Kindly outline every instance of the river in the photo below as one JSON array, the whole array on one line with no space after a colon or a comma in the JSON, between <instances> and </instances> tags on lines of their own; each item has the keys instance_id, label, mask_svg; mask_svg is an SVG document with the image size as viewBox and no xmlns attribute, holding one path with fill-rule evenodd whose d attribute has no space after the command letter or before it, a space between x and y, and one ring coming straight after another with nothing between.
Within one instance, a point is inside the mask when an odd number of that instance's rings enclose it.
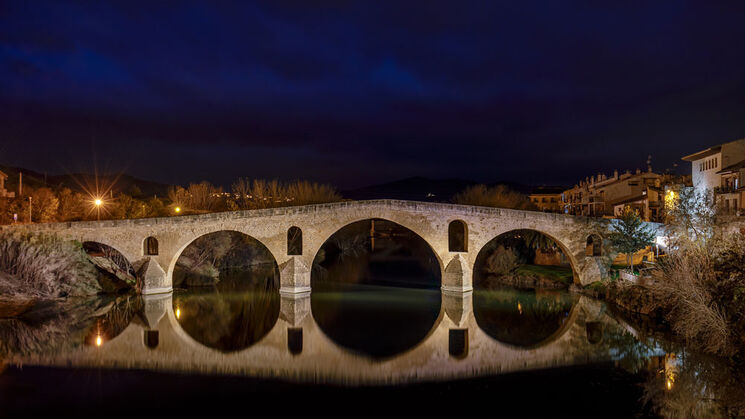
<instances>
[{"instance_id":1,"label":"river","mask_svg":"<svg viewBox=\"0 0 745 419\"><path fill-rule=\"evenodd\" d=\"M681 412L723 412L729 397L737 400L739 385L726 387L733 379L723 362L692 353L681 344L621 316L601 301L559 290L522 289L505 286L477 287L472 293L452 294L440 292L438 263L412 235L383 228L372 241L355 238L364 226L357 226L325 245L313 265L312 294L296 296L280 295L275 282L276 268L258 265L247 270L223 272L216 286L177 289L171 294L142 297L131 295L70 299L40 307L20 319L0 319L0 404L4 415L126 416L157 411L177 416L214 413L233 408L255 411L259 405L280 412L306 412L321 405L332 413L390 411L400 405L415 406L418 413L490 408L496 413L524 416L620 417L675 416Z\"/></svg>"}]
</instances>

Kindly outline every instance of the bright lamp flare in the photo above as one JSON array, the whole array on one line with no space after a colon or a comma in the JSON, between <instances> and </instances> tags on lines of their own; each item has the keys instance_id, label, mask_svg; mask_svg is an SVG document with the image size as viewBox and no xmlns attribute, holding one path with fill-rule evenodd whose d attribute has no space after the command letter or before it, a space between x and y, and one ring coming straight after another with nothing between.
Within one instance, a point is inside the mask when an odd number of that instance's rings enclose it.
<instances>
[{"instance_id":1,"label":"bright lamp flare","mask_svg":"<svg viewBox=\"0 0 745 419\"><path fill-rule=\"evenodd\" d=\"M94 202L96 206L101 206L103 202L102 201L99 197L97 200L96 198Z\"/></svg>"},{"instance_id":2,"label":"bright lamp flare","mask_svg":"<svg viewBox=\"0 0 745 419\"><path fill-rule=\"evenodd\" d=\"M96 338L96 346L99 346L99 348L102 344L102 338L99 334Z\"/></svg>"}]
</instances>

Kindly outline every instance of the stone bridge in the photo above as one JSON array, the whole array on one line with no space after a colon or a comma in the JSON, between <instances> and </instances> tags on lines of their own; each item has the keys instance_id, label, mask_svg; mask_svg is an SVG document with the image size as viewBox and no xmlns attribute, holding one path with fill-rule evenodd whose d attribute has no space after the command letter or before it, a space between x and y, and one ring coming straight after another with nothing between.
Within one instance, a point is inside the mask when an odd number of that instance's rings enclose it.
<instances>
[{"instance_id":1,"label":"stone bridge","mask_svg":"<svg viewBox=\"0 0 745 419\"><path fill-rule=\"evenodd\" d=\"M395 200L371 200L254 210L158 218L41 224L23 227L35 231L54 233L61 237L82 242L96 242L110 246L120 252L136 267L143 280L143 294L166 293L172 291L172 278L177 259L188 245L201 236L218 231L236 231L257 239L271 252L280 269L280 293L285 294L301 294L310 292L310 268L317 253L326 240L346 225L366 219L384 219L398 224L416 233L429 244L440 265L443 292L467 292L472 290L472 271L479 251L491 240L504 233L519 229L531 229L544 234L554 240L570 261L576 284L587 284L605 277L612 259L602 238L606 233L610 220L548 213L483 207ZM291 252L288 248L288 232L299 229L303 248ZM594 252L588 252L588 237L594 237L603 244Z\"/></svg>"},{"instance_id":2,"label":"stone bridge","mask_svg":"<svg viewBox=\"0 0 745 419\"><path fill-rule=\"evenodd\" d=\"M105 340L40 355L17 354L5 360L14 365L41 365L67 367L138 369L184 373L231 375L281 379L300 382L332 383L350 385L372 385L458 379L621 359L627 351L623 346L634 340L618 338L629 333L636 335L635 329L607 313L604 303L585 297L578 297L564 323L547 339L530 347L521 347L498 341L480 328L474 315L472 294L444 294L439 315L427 336L418 344L392 357L377 359L362 355L340 346L325 334L313 317L309 295L281 295L279 316L273 327L261 340L246 348L232 352L223 352L196 342L181 326L174 309L173 294L145 295L143 308L122 332ZM643 356L661 355L653 350Z\"/></svg>"}]
</instances>

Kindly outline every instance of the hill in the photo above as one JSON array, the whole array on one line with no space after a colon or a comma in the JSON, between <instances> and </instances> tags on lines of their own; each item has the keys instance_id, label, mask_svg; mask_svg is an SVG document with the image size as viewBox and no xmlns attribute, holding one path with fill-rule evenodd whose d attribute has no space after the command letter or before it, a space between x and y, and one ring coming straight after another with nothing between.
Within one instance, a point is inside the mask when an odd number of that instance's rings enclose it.
<instances>
[{"instance_id":1,"label":"hill","mask_svg":"<svg viewBox=\"0 0 745 419\"><path fill-rule=\"evenodd\" d=\"M345 198L357 200L370 199L395 199L440 202L450 202L456 194L471 186L476 185L475 181L460 179L431 179L423 177L412 177L396 181L349 190L340 191ZM511 182L495 182L488 186L503 184L518 192L526 194L530 193L531 187Z\"/></svg>"},{"instance_id":2,"label":"hill","mask_svg":"<svg viewBox=\"0 0 745 419\"><path fill-rule=\"evenodd\" d=\"M124 193L140 197L165 196L170 185L140 179L126 174L118 175L109 174L96 176L89 174L77 174L49 175L22 168L4 166L0 165L0 170L10 176L6 182L6 189L18 192L19 173L23 172L23 186L35 189L41 187L59 188L66 187L78 192L96 192L96 177L98 181L98 190L104 192L110 189L113 195Z\"/></svg>"}]
</instances>

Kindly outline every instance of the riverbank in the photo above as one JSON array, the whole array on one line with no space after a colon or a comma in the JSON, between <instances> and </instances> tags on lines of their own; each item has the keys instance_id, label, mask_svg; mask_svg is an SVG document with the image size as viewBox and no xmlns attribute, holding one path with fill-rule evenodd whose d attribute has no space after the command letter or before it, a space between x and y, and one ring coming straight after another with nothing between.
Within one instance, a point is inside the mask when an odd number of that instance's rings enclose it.
<instances>
[{"instance_id":1,"label":"riverbank","mask_svg":"<svg viewBox=\"0 0 745 419\"><path fill-rule=\"evenodd\" d=\"M546 265L536 265L527 264L518 266L512 273L505 275L490 275L484 280L486 288L499 285L506 285L521 288L564 289L569 288L572 283L573 275L571 268L567 267Z\"/></svg>"},{"instance_id":2,"label":"riverbank","mask_svg":"<svg viewBox=\"0 0 745 419\"><path fill-rule=\"evenodd\" d=\"M135 277L129 278L129 283L122 278L112 261L105 257L89 255L80 243L61 239L53 235L22 232L6 232L0 235L0 318L19 317L45 301L58 301L73 297L84 297L110 293L116 294L131 291Z\"/></svg>"}]
</instances>

